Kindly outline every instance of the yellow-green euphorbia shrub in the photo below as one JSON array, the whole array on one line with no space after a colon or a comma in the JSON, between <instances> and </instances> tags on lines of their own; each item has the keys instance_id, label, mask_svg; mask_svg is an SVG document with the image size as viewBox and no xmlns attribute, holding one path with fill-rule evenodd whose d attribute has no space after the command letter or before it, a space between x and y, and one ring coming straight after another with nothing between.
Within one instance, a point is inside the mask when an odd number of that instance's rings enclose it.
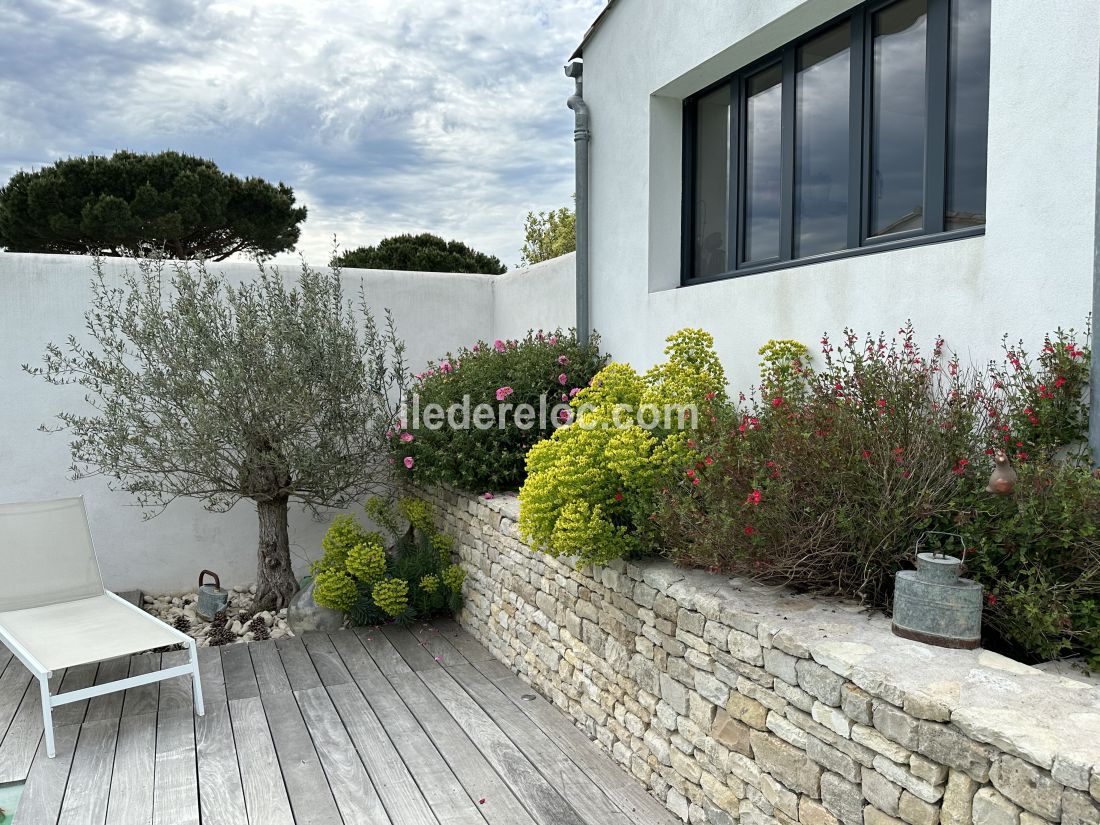
<instances>
[{"instance_id":1,"label":"yellow-green euphorbia shrub","mask_svg":"<svg viewBox=\"0 0 1100 825\"><path fill-rule=\"evenodd\" d=\"M684 329L667 338L666 360L640 376L629 364L610 363L571 401L576 420L533 447L526 457L527 478L520 492L520 533L527 541L553 555L575 556L579 564L602 563L640 551L644 545L657 487L667 467L691 461L690 430L699 415L705 414L711 404L725 400L725 377L709 334L699 329Z\"/></svg>"}]
</instances>

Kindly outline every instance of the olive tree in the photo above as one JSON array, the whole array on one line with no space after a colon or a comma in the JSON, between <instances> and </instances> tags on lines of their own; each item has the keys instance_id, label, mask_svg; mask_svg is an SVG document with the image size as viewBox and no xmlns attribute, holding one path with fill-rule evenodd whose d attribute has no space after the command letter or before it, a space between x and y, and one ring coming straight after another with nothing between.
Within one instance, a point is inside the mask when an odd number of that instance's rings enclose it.
<instances>
[{"instance_id":1,"label":"olive tree","mask_svg":"<svg viewBox=\"0 0 1100 825\"><path fill-rule=\"evenodd\" d=\"M244 498L255 502L259 523L256 606L274 610L285 606L297 588L289 555L288 510L291 500L316 513L319 507L343 507L365 496L386 492L392 479L387 432L395 424L406 385L404 350L389 312L377 324L361 291L358 302L344 302L337 268L323 274L303 264L296 284L289 284L278 270L260 267L258 278L238 285L203 265L144 261L111 284L97 258L86 325L89 341L71 335L65 345L48 344L42 367L23 367L54 385L82 385L88 408L60 413L58 429L70 432L74 477L105 475L111 488L128 491L153 516L178 497L198 498L209 511L227 511Z\"/></svg>"}]
</instances>

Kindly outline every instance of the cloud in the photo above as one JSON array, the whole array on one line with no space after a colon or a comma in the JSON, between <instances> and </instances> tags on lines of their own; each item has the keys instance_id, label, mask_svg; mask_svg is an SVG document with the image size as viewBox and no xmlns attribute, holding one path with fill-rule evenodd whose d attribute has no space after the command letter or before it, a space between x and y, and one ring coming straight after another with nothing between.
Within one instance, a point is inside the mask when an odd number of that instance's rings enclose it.
<instances>
[{"instance_id":1,"label":"cloud","mask_svg":"<svg viewBox=\"0 0 1100 825\"><path fill-rule=\"evenodd\" d=\"M0 181L21 168L41 167L63 157L127 149L152 152L170 148L211 158L225 171L287 182L310 211L299 247L316 263L325 259L334 232L346 247L372 242L399 231L430 231L460 239L514 264L518 257L525 212L568 204L573 188L572 114L564 103L572 88L560 69L603 0L312 0L265 0L253 3L192 0L6 0L0 20L0 110Z\"/></svg>"}]
</instances>

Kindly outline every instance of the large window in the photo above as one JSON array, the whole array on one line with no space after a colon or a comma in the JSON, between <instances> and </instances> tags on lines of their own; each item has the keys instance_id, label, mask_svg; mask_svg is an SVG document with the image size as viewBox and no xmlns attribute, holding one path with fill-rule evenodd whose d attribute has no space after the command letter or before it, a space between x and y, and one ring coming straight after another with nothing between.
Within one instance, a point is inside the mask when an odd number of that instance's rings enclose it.
<instances>
[{"instance_id":1,"label":"large window","mask_svg":"<svg viewBox=\"0 0 1100 825\"><path fill-rule=\"evenodd\" d=\"M990 0L896 0L866 4L685 101L684 281L691 282L760 271L802 261L975 234L984 228L989 70Z\"/></svg>"}]
</instances>

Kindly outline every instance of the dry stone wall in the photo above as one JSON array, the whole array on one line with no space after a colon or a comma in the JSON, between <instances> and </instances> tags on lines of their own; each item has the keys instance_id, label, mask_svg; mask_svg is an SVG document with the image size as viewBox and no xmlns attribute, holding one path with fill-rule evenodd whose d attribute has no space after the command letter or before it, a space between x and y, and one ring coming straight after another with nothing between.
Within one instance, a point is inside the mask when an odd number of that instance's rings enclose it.
<instances>
[{"instance_id":1,"label":"dry stone wall","mask_svg":"<svg viewBox=\"0 0 1100 825\"><path fill-rule=\"evenodd\" d=\"M965 825L1100 825L1100 691L1078 681L1038 671L991 652L945 650L894 637L887 620L850 605L800 597L785 591L652 561L575 569L571 559L554 559L521 543L516 527L518 503L514 497L473 498L442 489L424 495L436 505L440 525L456 536L457 553L468 574L462 624L503 662L556 704L679 817L692 823L763 825Z\"/></svg>"}]
</instances>

